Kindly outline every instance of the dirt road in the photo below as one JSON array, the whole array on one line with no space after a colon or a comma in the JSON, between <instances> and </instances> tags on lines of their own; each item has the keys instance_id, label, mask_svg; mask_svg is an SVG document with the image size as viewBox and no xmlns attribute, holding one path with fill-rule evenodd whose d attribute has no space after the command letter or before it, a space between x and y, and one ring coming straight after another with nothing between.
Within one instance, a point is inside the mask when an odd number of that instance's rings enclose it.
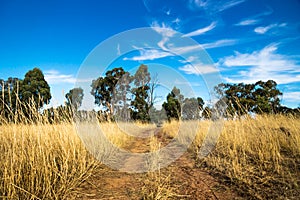
<instances>
[{"instance_id":1,"label":"dirt road","mask_svg":"<svg viewBox=\"0 0 300 200\"><path fill-rule=\"evenodd\" d=\"M195 199L199 200L204 199L242 199L233 191L213 177L207 171L195 167L195 162L190 153L186 152L177 160L167 167L153 173L127 173L113 170L101 164L92 176L86 181L82 185L79 189L79 193L76 198L77 199L93 200L104 199L153 199L156 193L160 193L161 196L166 195L171 197L168 199ZM132 152L139 153L150 152L150 142L149 138L137 137L135 140L126 145L125 149ZM148 135L154 135L158 140L164 144L165 144L171 139L165 137L158 128L154 129L148 130L143 134ZM134 160L130 157L124 160L124 168L128 167L130 165L139 163L139 160Z\"/></svg>"}]
</instances>

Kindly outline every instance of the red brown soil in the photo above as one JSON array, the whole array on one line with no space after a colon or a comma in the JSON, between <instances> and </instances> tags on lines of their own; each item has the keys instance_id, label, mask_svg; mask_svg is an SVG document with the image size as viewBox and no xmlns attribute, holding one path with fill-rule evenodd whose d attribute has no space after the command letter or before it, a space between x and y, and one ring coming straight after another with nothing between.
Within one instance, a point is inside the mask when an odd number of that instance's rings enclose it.
<instances>
[{"instance_id":1,"label":"red brown soil","mask_svg":"<svg viewBox=\"0 0 300 200\"><path fill-rule=\"evenodd\" d=\"M190 152L187 152L173 163L159 172L165 176L170 175L170 182L167 183L173 188L173 192L178 194L169 199L193 199L197 200L212 199L242 199L237 193L225 185L209 174L209 172L203 169L195 167L195 162ZM110 169L104 165L100 164L98 168L90 178L84 182L78 190L78 194L75 199L93 200L104 199L142 199L146 196L145 191L155 184L151 182L149 174L145 173L133 173L131 174ZM133 152L149 152L150 150L149 140L144 138L138 138L130 144L125 148ZM158 128L156 131L156 137L164 143L168 141L168 138L163 137ZM138 162L131 160L126 160L127 163Z\"/></svg>"}]
</instances>

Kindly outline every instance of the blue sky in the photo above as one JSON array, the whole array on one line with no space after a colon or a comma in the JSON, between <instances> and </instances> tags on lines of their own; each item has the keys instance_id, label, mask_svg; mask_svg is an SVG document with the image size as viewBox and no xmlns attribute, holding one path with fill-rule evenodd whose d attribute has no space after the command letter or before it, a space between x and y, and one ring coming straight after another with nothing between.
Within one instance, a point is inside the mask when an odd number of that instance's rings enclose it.
<instances>
[{"instance_id":1,"label":"blue sky","mask_svg":"<svg viewBox=\"0 0 300 200\"><path fill-rule=\"evenodd\" d=\"M121 32L137 28L148 27L158 32L162 36L157 46L165 50L174 31L181 32L183 37L191 38L202 45L219 71L224 82L236 83L240 82L251 83L261 80L273 79L279 84L279 88L283 91L282 104L292 107L298 107L300 103L300 4L300 0L228 0L224 1L208 0L95 0L82 1L76 0L54 0L48 1L26 0L0 0L0 78L16 77L23 78L26 72L35 67L42 69L50 86L53 97L52 104L56 105L63 102L63 94L73 87L80 67L92 50L103 41ZM209 69L204 70L199 65L191 67L187 62L176 63L172 61L172 57L157 51L148 51L138 48L135 55L121 55L111 66L126 65L132 66L143 63L148 64L161 62L172 66L179 73L190 82L196 94L200 96L203 83L198 76L200 71L209 75ZM114 51L118 54L121 46L112 46L110 51ZM169 80L180 85L180 81L169 76ZM196 60L192 55L187 59ZM129 62L135 60L135 64Z\"/></svg>"}]
</instances>

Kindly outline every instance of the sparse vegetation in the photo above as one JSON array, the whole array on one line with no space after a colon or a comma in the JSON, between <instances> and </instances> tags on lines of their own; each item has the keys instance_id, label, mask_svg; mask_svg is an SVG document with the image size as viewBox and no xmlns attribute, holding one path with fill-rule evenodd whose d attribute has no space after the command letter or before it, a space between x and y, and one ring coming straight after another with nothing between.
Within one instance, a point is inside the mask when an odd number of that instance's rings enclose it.
<instances>
[{"instance_id":1,"label":"sparse vegetation","mask_svg":"<svg viewBox=\"0 0 300 200\"><path fill-rule=\"evenodd\" d=\"M300 139L299 129L300 121L292 116L276 115L262 115L255 118L247 117L236 120L229 120L225 122L222 134L213 152L207 157L203 159L198 159L197 154L209 127L212 122L208 120L198 122L187 121L183 122L173 121L163 124L162 133L171 138L176 137L178 130L183 131L189 136L192 123L198 123L199 127L196 138L189 151L194 153L199 168L209 170L221 181L234 186L242 196L259 199L284 197L289 198L295 198L299 196ZM87 151L78 137L72 123L52 124L43 122L43 123L22 124L10 123L2 124L0 131L0 146L2 153L0 165L1 183L0 189L3 198L42 199L48 198L59 199L76 197L76 189L95 172L96 167L100 164ZM178 184L173 186L171 172L154 171L144 175L143 180L144 186L141 194L146 199L160 199L175 198L179 196L177 188ZM129 142L134 142L134 137L126 135L122 130L133 128L127 125L123 127L112 123L102 123L101 127L109 138L116 146L123 147ZM151 150L159 149L162 142L151 138ZM139 124L142 130L147 125ZM183 137L178 140L187 139Z\"/></svg>"},{"instance_id":2,"label":"sparse vegetation","mask_svg":"<svg viewBox=\"0 0 300 200\"><path fill-rule=\"evenodd\" d=\"M75 189L86 179L91 175L96 163L92 156L87 151L76 134L72 124L49 125L51 124L15 124L12 123L0 126L0 147L1 151L0 172L0 177L1 181L0 188L1 198L8 199L65 199L74 196Z\"/></svg>"},{"instance_id":3,"label":"sparse vegetation","mask_svg":"<svg viewBox=\"0 0 300 200\"><path fill-rule=\"evenodd\" d=\"M222 133L214 150L209 156L199 160L198 154L204 139L212 122L210 121L194 122L199 124L199 129L195 140L191 148L197 161L198 168L204 168L212 172L221 181L235 187L242 196L257 199L276 199L280 198L297 199L300 193L300 172L299 168L300 162L300 134L299 130L300 124L300 120L292 116L276 115L261 115L254 118L246 117L235 120L229 120L225 121ZM164 125L163 128L164 132L173 136L178 131L179 123L173 120L172 122ZM183 122L181 128L188 136L190 133L190 125L186 124L192 122Z\"/></svg>"},{"instance_id":4,"label":"sparse vegetation","mask_svg":"<svg viewBox=\"0 0 300 200\"><path fill-rule=\"evenodd\" d=\"M10 79L1 85L0 112L0 149L2 153L0 161L0 197L6 199L74 199L87 195L88 191L83 191L82 186L90 187L89 183L94 179L96 173L99 178L95 181L102 182L102 177L109 173L111 178L117 173L120 180L127 175L132 182L131 190L127 188L122 197L144 199L197 199L202 195L207 195L211 198L217 198L216 190L209 186L215 181L207 183L197 176L204 174L208 180L211 174L220 182L238 193L242 198L257 199L297 199L300 195L300 131L299 109L290 109L279 104L278 97L281 93L276 88L276 82L259 82L254 85L222 85L217 88L221 94L229 100L226 118L219 138L211 153L205 157L199 157L199 152L208 131L218 118L212 118L214 107L204 107L204 101L200 98L184 98L179 89L174 87L163 106L167 116L160 118L162 112L153 107L153 92L149 91L150 77L146 66L142 66L138 78L131 80L130 75L121 68L108 72L107 77L95 80L92 85L96 103L105 107L106 111L90 111L80 110L84 91L80 88L75 88L66 95L68 102L64 106L42 110L41 106L51 97L41 71L34 69L30 74L36 71L46 89L45 93L30 95L30 89L24 91L24 84L31 85L16 79ZM117 172L104 167L98 160L109 159L118 162L114 153L117 147L133 153L141 153L154 152L153 159L147 160L148 172L137 175ZM159 169L160 161L166 158L159 158L158 150L167 145L173 139L179 143L174 146L170 155L178 150L177 147L192 144L187 150L189 155L193 155L193 159L177 160L176 166ZM149 123L150 109L156 116L155 122L162 123L161 119L168 120L158 126ZM130 160L125 156L121 163L115 164L124 166L140 162L140 160ZM103 183L96 192L104 193L109 187ZM136 95L132 103L126 98L128 91ZM201 195L198 190L199 183L208 188ZM121 90L113 91L123 74L127 77L119 82ZM123 106L114 107L117 99L123 101ZM28 91L26 102L23 95L19 95L19 86L22 93ZM139 81L131 91L128 83ZM238 196L231 191L227 200ZM74 122L73 115L77 117L81 126ZM268 89L273 94L267 98L262 98L268 94ZM191 181L196 181L192 188L188 188ZM34 75L27 75L29 79L35 81ZM145 134L145 138L139 138L137 134ZM129 121L128 114L132 117ZM80 135L76 135L79 129Z\"/></svg>"}]
</instances>

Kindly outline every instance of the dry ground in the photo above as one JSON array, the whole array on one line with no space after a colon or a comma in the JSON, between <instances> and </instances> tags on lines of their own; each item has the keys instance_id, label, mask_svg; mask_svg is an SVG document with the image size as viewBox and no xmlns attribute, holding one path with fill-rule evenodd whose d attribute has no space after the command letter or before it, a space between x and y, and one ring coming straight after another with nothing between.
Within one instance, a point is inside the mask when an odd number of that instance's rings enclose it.
<instances>
[{"instance_id":1,"label":"dry ground","mask_svg":"<svg viewBox=\"0 0 300 200\"><path fill-rule=\"evenodd\" d=\"M240 197L232 190L225 185L221 183L213 177L206 171L195 167L195 160L192 156L192 152L187 152L168 167L154 172L144 173L129 173L113 170L103 165L99 164L99 166L92 176L84 182L80 188L76 199L161 199L240 199ZM125 149L131 152L141 153L151 151L150 142L150 138L136 138L135 140L131 140L125 147ZM154 132L157 140L163 144L167 144L171 138L166 137L159 128L147 130L150 132ZM140 161L130 158L124 162L124 165L129 165ZM145 134L149 134L147 131Z\"/></svg>"},{"instance_id":2,"label":"dry ground","mask_svg":"<svg viewBox=\"0 0 300 200\"><path fill-rule=\"evenodd\" d=\"M115 146L134 153L153 152L169 143L173 137L181 144L172 148L167 155L158 159L165 161L168 157L173 158L174 152L178 152L176 148L190 140L193 131L197 132L192 144L185 154L165 168L151 172L141 173L127 173L110 169L96 160L91 154L91 150L95 150L104 158L117 158L112 156L114 150L99 135L96 128L100 126L88 123L83 128L86 134L87 140L92 145L88 152L89 145L84 145L83 139L78 137L78 133L73 124L69 122L53 124L43 120L27 124L23 123L4 122L0 127L0 149L2 153L0 161L0 199L7 199L109 199L299 199L300 193L300 121L298 117L281 115L262 115L255 118L248 117L225 121L223 129L212 152L206 157L198 159L204 139L213 122L208 120L199 122L187 121L166 123L159 129L152 125L132 124L125 128L130 133L134 132L132 128L140 127L138 132L146 136L155 135L149 138L143 138L128 135L115 123L101 123L100 125L106 134L104 137L108 138ZM122 169L135 165L139 166L141 161L126 155L119 163ZM158 165L154 157L153 163L149 162L150 169ZM176 137L179 127L183 135Z\"/></svg>"}]
</instances>

